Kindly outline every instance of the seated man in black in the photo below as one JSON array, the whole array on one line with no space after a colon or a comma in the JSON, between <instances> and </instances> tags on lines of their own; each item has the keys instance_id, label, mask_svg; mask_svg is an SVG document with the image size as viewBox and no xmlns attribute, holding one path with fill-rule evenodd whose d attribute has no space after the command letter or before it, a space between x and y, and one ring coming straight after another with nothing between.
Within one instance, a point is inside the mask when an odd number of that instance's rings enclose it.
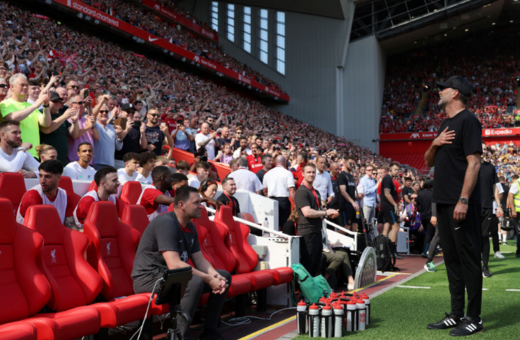
<instances>
[{"instance_id":1,"label":"seated man in black","mask_svg":"<svg viewBox=\"0 0 520 340\"><path fill-rule=\"evenodd\" d=\"M157 280L161 278L166 270L190 266L187 262L190 258L194 264L192 271L193 277L190 281L181 302L182 309L192 318L202 293L211 292L207 305L207 311L204 326L204 330L198 339L223 339L218 333L217 329L222 309L231 281L231 275L223 270L215 270L212 266L204 257L200 249L196 229L191 220L201 216L202 201L196 188L184 186L177 189L174 202L174 211L165 213L152 220L144 232L137 250L132 273L134 292L138 293L151 292ZM183 339L189 339L189 331L190 325L179 315L176 320Z\"/></svg>"}]
</instances>

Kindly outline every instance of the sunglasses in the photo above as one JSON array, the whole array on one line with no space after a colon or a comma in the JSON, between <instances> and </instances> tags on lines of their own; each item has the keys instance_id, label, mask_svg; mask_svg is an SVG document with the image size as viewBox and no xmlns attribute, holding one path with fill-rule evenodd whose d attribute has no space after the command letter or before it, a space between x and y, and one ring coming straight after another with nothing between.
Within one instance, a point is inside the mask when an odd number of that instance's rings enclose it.
<instances>
[{"instance_id":1,"label":"sunglasses","mask_svg":"<svg viewBox=\"0 0 520 340\"><path fill-rule=\"evenodd\" d=\"M150 114L150 116L155 117L159 117L159 114Z\"/></svg>"},{"instance_id":2,"label":"sunglasses","mask_svg":"<svg viewBox=\"0 0 520 340\"><path fill-rule=\"evenodd\" d=\"M5 84L0 84L0 88L6 88L9 86Z\"/></svg>"},{"instance_id":3,"label":"sunglasses","mask_svg":"<svg viewBox=\"0 0 520 340\"><path fill-rule=\"evenodd\" d=\"M73 102L73 104L83 105L86 103L84 101L81 101L77 102Z\"/></svg>"},{"instance_id":4,"label":"sunglasses","mask_svg":"<svg viewBox=\"0 0 520 340\"><path fill-rule=\"evenodd\" d=\"M72 85L71 87L70 85L70 88L77 89L79 89L79 86Z\"/></svg>"},{"instance_id":5,"label":"sunglasses","mask_svg":"<svg viewBox=\"0 0 520 340\"><path fill-rule=\"evenodd\" d=\"M63 99L59 98L51 101L54 103L62 103L63 101Z\"/></svg>"},{"instance_id":6,"label":"sunglasses","mask_svg":"<svg viewBox=\"0 0 520 340\"><path fill-rule=\"evenodd\" d=\"M106 110L99 110L99 113L107 113L110 111Z\"/></svg>"}]
</instances>

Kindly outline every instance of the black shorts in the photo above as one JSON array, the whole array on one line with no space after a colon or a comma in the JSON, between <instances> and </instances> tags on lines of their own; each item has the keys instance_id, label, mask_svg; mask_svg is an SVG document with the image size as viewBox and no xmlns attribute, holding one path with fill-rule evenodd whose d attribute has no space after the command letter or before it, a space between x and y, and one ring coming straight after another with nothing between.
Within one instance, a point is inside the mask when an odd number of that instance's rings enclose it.
<instances>
[{"instance_id":1,"label":"black shorts","mask_svg":"<svg viewBox=\"0 0 520 340\"><path fill-rule=\"evenodd\" d=\"M482 208L481 211L481 218L482 236L484 237L489 236L489 233L498 231L498 218L492 213L492 209L488 208Z\"/></svg>"},{"instance_id":2,"label":"black shorts","mask_svg":"<svg viewBox=\"0 0 520 340\"><path fill-rule=\"evenodd\" d=\"M395 213L393 210L387 209L389 210L381 210L380 213L382 223L388 223L392 225L396 223Z\"/></svg>"},{"instance_id":3,"label":"black shorts","mask_svg":"<svg viewBox=\"0 0 520 340\"><path fill-rule=\"evenodd\" d=\"M377 210L377 223L380 224L384 224L383 217L383 216L380 210Z\"/></svg>"},{"instance_id":4,"label":"black shorts","mask_svg":"<svg viewBox=\"0 0 520 340\"><path fill-rule=\"evenodd\" d=\"M340 216L342 217L343 221L343 225L352 225L353 223L357 223L356 218L356 212L353 206L349 204L350 205L347 205L345 209L340 211Z\"/></svg>"}]
</instances>

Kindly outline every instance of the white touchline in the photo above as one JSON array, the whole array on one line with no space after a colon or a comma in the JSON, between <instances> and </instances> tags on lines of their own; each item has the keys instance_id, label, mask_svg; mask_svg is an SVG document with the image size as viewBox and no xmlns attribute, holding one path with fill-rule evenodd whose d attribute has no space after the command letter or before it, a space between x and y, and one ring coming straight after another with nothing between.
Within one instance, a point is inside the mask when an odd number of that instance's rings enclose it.
<instances>
[{"instance_id":1,"label":"white touchline","mask_svg":"<svg viewBox=\"0 0 520 340\"><path fill-rule=\"evenodd\" d=\"M400 285L396 287L403 288L419 289L431 289L430 287L418 286L404 286Z\"/></svg>"},{"instance_id":2,"label":"white touchline","mask_svg":"<svg viewBox=\"0 0 520 340\"><path fill-rule=\"evenodd\" d=\"M520 289L506 289L506 291L515 292L520 292Z\"/></svg>"},{"instance_id":3,"label":"white touchline","mask_svg":"<svg viewBox=\"0 0 520 340\"><path fill-rule=\"evenodd\" d=\"M487 288L482 288L482 290L487 291L489 289Z\"/></svg>"}]
</instances>

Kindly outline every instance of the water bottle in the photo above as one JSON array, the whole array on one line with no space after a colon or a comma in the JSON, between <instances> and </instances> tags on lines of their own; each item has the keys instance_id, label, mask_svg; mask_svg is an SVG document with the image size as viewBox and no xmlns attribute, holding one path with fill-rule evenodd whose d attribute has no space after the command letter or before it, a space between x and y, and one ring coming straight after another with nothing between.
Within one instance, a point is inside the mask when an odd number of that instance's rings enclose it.
<instances>
[{"instance_id":1,"label":"water bottle","mask_svg":"<svg viewBox=\"0 0 520 340\"><path fill-rule=\"evenodd\" d=\"M308 330L307 326L307 307L306 303L301 300L297 305L297 320L298 334L307 334Z\"/></svg>"},{"instance_id":2,"label":"water bottle","mask_svg":"<svg viewBox=\"0 0 520 340\"><path fill-rule=\"evenodd\" d=\"M347 306L346 327L346 331L350 332L355 331L357 330L356 317L356 309L357 309L355 300L351 300L345 305Z\"/></svg>"},{"instance_id":3,"label":"water bottle","mask_svg":"<svg viewBox=\"0 0 520 340\"><path fill-rule=\"evenodd\" d=\"M269 225L268 218L266 217L263 223L263 227L268 229L269 227ZM265 231L263 231L263 237L270 237L270 233Z\"/></svg>"},{"instance_id":4,"label":"water bottle","mask_svg":"<svg viewBox=\"0 0 520 340\"><path fill-rule=\"evenodd\" d=\"M340 303L336 302L332 304L334 315L334 337L338 338L339 337L343 337L343 326L344 314L343 307Z\"/></svg>"},{"instance_id":5,"label":"water bottle","mask_svg":"<svg viewBox=\"0 0 520 340\"><path fill-rule=\"evenodd\" d=\"M321 337L324 338L331 338L333 333L332 334L333 328L332 326L333 324L332 309L330 305L327 304L326 306L322 308L321 315Z\"/></svg>"},{"instance_id":6,"label":"water bottle","mask_svg":"<svg viewBox=\"0 0 520 340\"><path fill-rule=\"evenodd\" d=\"M357 301L356 299L357 315L358 331L363 331L365 330L366 312L366 306L363 299L359 299Z\"/></svg>"},{"instance_id":7,"label":"water bottle","mask_svg":"<svg viewBox=\"0 0 520 340\"><path fill-rule=\"evenodd\" d=\"M369 296L364 293L361 296L361 297L364 301L366 306L366 314L365 318L366 322L366 326L370 324L371 312L371 307L370 300Z\"/></svg>"},{"instance_id":8,"label":"water bottle","mask_svg":"<svg viewBox=\"0 0 520 340\"><path fill-rule=\"evenodd\" d=\"M313 303L309 308L309 324L308 322L309 328L309 337L319 337L320 335L320 321L319 312L320 314L319 307L315 304Z\"/></svg>"}]
</instances>

